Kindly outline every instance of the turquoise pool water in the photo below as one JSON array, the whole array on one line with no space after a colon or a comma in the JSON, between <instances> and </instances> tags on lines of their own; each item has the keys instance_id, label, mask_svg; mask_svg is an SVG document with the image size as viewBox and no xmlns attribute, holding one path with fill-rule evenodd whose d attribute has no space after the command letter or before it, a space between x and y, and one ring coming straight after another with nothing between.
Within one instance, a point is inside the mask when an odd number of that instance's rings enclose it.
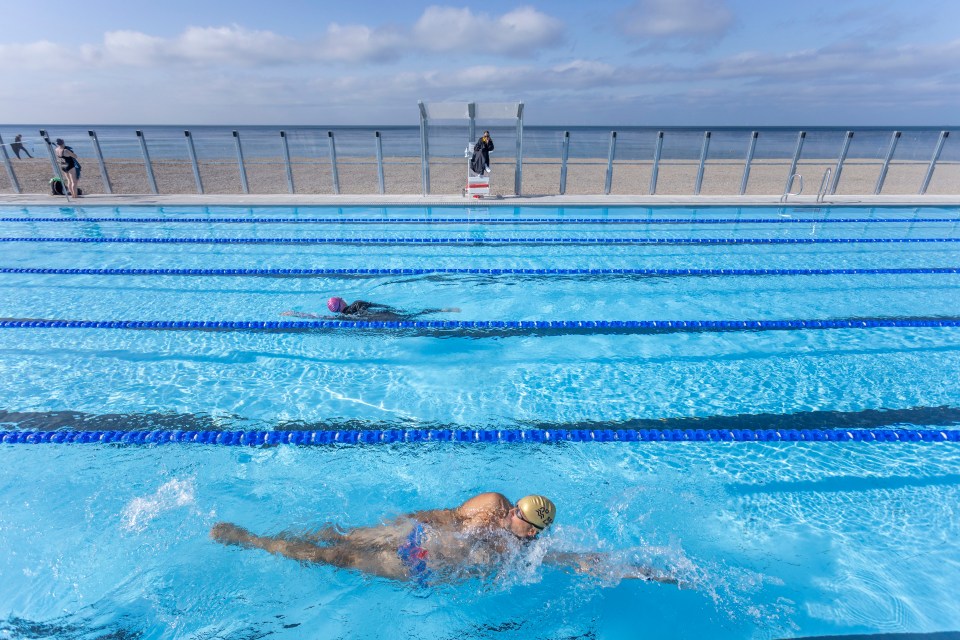
<instances>
[{"instance_id":1,"label":"turquoise pool water","mask_svg":"<svg viewBox=\"0 0 960 640\"><path fill-rule=\"evenodd\" d=\"M960 628L960 609L948 596L960 582L960 448L950 443L655 443L462 445L429 443L367 447L222 448L214 446L0 445L0 603L0 637L91 637L609 637L770 638L852 633L947 631ZM437 307L461 309L419 318L438 321L912 319L957 319L960 301L960 212L953 208L400 208L100 208L0 207L0 318L49 320L280 321L285 310L324 315L327 296L379 301L410 312ZM960 329L949 327L653 333L426 331L350 327L323 331L175 331L51 328L0 328L0 429L652 428L955 428L960 421ZM212 544L206 532L221 519L261 532L369 524L416 509L454 505L483 490L551 495L560 509L557 524L532 551L489 577L427 590ZM540 565L536 557L545 549L605 550L619 560L665 567L691 583L691 589L568 574ZM277 269L359 269L408 269L408 273L289 275ZM565 269L565 273L438 273L442 269ZM179 243L175 240L256 239L257 243ZM222 275L211 270L259 270L266 274ZM765 276L718 273L730 270L766 270ZM809 274L816 269L862 270L857 273ZM747 239L754 244L691 243Z\"/></svg>"}]
</instances>

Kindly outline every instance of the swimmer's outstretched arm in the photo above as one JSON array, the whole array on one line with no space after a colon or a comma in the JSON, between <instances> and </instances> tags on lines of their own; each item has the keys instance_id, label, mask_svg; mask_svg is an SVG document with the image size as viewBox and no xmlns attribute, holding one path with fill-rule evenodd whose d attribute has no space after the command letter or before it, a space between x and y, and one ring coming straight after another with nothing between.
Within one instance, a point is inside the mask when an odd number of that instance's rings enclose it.
<instances>
[{"instance_id":1,"label":"swimmer's outstretched arm","mask_svg":"<svg viewBox=\"0 0 960 640\"><path fill-rule=\"evenodd\" d=\"M453 307L449 308L434 308L424 309L418 312L409 315L410 318L412 318L424 315L442 313L460 313L461 309L457 307Z\"/></svg>"},{"instance_id":2,"label":"swimmer's outstretched arm","mask_svg":"<svg viewBox=\"0 0 960 640\"><path fill-rule=\"evenodd\" d=\"M612 574L621 579L633 579L677 585L683 587L678 578L664 571L641 565L630 565L622 566L609 564L610 555L602 553L588 553L548 551L543 558L543 563L553 565L578 573L599 576L604 576Z\"/></svg>"},{"instance_id":3,"label":"swimmer's outstretched arm","mask_svg":"<svg viewBox=\"0 0 960 640\"><path fill-rule=\"evenodd\" d=\"M280 314L282 316L287 316L310 319L320 319L328 317L310 313L293 311L289 310L290 311L285 311Z\"/></svg>"}]
</instances>

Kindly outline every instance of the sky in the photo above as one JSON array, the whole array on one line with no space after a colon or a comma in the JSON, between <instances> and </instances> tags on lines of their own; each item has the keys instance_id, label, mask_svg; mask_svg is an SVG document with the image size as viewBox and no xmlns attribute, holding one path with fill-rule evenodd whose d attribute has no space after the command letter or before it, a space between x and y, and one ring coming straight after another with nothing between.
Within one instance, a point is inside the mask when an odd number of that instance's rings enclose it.
<instances>
[{"instance_id":1,"label":"sky","mask_svg":"<svg viewBox=\"0 0 960 640\"><path fill-rule=\"evenodd\" d=\"M6 87L0 109L0 122L11 124L417 125L417 102L523 102L526 125L794 126L841 125L950 126L960 121L960 3L956 0L564 0L480 3L352 0L332 2L300 0L165 0L158 2L87 0L73 5L1 0L0 74Z\"/></svg>"}]
</instances>

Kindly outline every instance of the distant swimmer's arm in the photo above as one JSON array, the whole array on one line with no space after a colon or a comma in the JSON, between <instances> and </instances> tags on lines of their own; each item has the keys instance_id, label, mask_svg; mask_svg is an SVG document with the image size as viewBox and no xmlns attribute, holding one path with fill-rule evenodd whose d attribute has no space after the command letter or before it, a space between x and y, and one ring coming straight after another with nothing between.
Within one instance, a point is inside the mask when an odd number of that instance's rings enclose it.
<instances>
[{"instance_id":1,"label":"distant swimmer's arm","mask_svg":"<svg viewBox=\"0 0 960 640\"><path fill-rule=\"evenodd\" d=\"M285 311L280 314L282 316L288 316L301 318L314 319L319 319L325 317L319 315L308 313L289 310L290 311Z\"/></svg>"},{"instance_id":2,"label":"distant swimmer's arm","mask_svg":"<svg viewBox=\"0 0 960 640\"><path fill-rule=\"evenodd\" d=\"M600 577L607 576L616 577L620 579L634 579L683 586L677 578L667 572L646 566L629 564L625 565L612 564L610 555L602 553L589 553L548 551L543 558L544 564L549 564L578 573L592 575Z\"/></svg>"}]
</instances>

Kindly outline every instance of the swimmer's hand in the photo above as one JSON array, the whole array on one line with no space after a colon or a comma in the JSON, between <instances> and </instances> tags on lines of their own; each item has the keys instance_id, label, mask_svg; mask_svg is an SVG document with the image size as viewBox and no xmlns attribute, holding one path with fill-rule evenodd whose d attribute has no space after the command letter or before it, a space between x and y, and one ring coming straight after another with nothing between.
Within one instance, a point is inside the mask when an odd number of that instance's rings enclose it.
<instances>
[{"instance_id":1,"label":"swimmer's hand","mask_svg":"<svg viewBox=\"0 0 960 640\"><path fill-rule=\"evenodd\" d=\"M681 588L687 585L674 576L666 572L649 567L641 566L634 566L627 569L621 577L623 579L634 579L676 585Z\"/></svg>"},{"instance_id":2,"label":"swimmer's hand","mask_svg":"<svg viewBox=\"0 0 960 640\"><path fill-rule=\"evenodd\" d=\"M289 310L281 313L280 316L289 316L301 318L314 319L319 319L323 317L319 315L309 313L293 311L294 310Z\"/></svg>"},{"instance_id":3,"label":"swimmer's hand","mask_svg":"<svg viewBox=\"0 0 960 640\"><path fill-rule=\"evenodd\" d=\"M248 543L253 537L248 530L228 522L219 522L212 527L210 533L210 537L216 541L226 545L242 545Z\"/></svg>"},{"instance_id":4,"label":"swimmer's hand","mask_svg":"<svg viewBox=\"0 0 960 640\"><path fill-rule=\"evenodd\" d=\"M602 553L581 553L553 552L547 554L543 561L567 567L577 573L602 578L632 579L678 585L683 588L683 584L674 576L666 572L643 565L620 565L613 562L608 554Z\"/></svg>"},{"instance_id":5,"label":"swimmer's hand","mask_svg":"<svg viewBox=\"0 0 960 640\"><path fill-rule=\"evenodd\" d=\"M440 313L460 313L462 309L458 308L454 307L455 308L444 308L439 310Z\"/></svg>"}]
</instances>

